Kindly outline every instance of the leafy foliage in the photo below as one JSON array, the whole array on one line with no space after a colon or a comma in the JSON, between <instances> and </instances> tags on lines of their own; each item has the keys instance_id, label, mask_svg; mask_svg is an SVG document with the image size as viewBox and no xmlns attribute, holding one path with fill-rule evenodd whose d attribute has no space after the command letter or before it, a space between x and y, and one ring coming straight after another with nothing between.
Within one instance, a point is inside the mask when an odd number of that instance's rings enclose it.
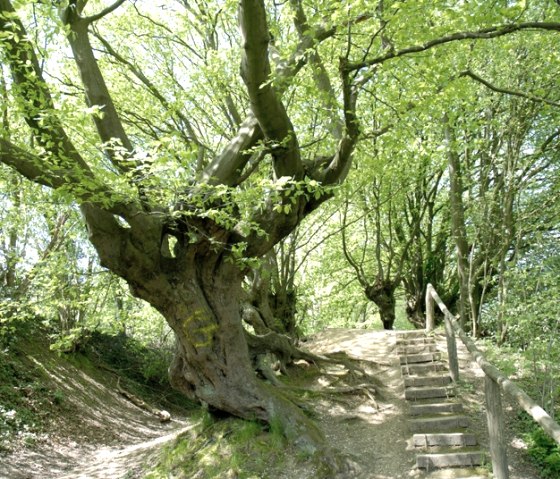
<instances>
[{"instance_id":1,"label":"leafy foliage","mask_svg":"<svg viewBox=\"0 0 560 479\"><path fill-rule=\"evenodd\" d=\"M559 340L560 322L560 291L558 280L560 265L555 235L541 237L540 244L535 246L520 259L515 267L511 268L504 277L507 287L507 294L502 302L495 300L489 303L484 312L484 321L490 322L487 328L492 329L495 318L504 317L507 330L507 343L515 351L519 351L526 364L526 381L533 395L554 418L557 405L557 400L560 390L560 344Z\"/></svg>"},{"instance_id":2,"label":"leafy foliage","mask_svg":"<svg viewBox=\"0 0 560 479\"><path fill-rule=\"evenodd\" d=\"M560 446L540 428L536 428L525 436L528 444L528 453L539 467L543 478L549 478L553 479L560 476Z\"/></svg>"},{"instance_id":3,"label":"leafy foliage","mask_svg":"<svg viewBox=\"0 0 560 479\"><path fill-rule=\"evenodd\" d=\"M81 348L85 353L95 359L100 360L123 375L137 382L155 387L168 383L167 370L172 357L173 351L170 347L156 349L147 347L138 340L129 337L121 332L114 335L105 334L94 330L89 336Z\"/></svg>"},{"instance_id":4,"label":"leafy foliage","mask_svg":"<svg viewBox=\"0 0 560 479\"><path fill-rule=\"evenodd\" d=\"M556 343L552 337L559 329L553 317L559 295L551 276L544 279L522 263L540 233L557 234L559 211L552 203L558 190L557 4L514 1L497 6L488 2L422 2L293 0L278 3L252 0L213 2L117 2L104 9L104 1L33 2L0 0L1 162L40 186L32 187L11 170L1 169L0 329L39 318L48 327L59 352L92 346L119 368L134 369L138 379L158 382L164 365L145 348L155 341L167 357L168 331L146 306L127 298L123 284L100 266L110 269L167 318L184 352L180 384L188 382L184 390L246 415L253 415L217 392L231 388L235 378L239 391L249 384L252 398L260 385L237 371L252 371L239 313L244 274L259 264L257 258L278 248L281 242L325 201L333 198L331 210L320 210L318 241L296 254L311 261L297 275L301 297L299 314L312 328L372 323L360 290L374 291L374 279L391 287L388 295L394 310L396 292L402 283L413 324L422 326L422 295L428 282L448 285L450 297L456 297L455 272L465 280L460 282L461 310L469 297L473 332L478 333L479 312L489 298L496 298L497 315L485 323L499 341L507 339L532 357L537 372L543 372L542 400L554 411ZM335 240L345 195L336 195L340 183L347 179L350 186L346 210L373 220L362 230L344 225L360 286L345 267ZM532 313L524 316L522 284L525 273L534 292L528 302ZM297 268L291 268L290 280L283 283L293 312ZM78 225L78 205L99 258L99 263ZM460 216L448 206L448 189L457 184ZM448 260L455 238L460 260L457 268ZM205 372L240 365L232 371L208 378ZM206 388L216 378L225 378L228 388ZM452 235L448 232L450 220L460 220Z\"/></svg>"}]
</instances>

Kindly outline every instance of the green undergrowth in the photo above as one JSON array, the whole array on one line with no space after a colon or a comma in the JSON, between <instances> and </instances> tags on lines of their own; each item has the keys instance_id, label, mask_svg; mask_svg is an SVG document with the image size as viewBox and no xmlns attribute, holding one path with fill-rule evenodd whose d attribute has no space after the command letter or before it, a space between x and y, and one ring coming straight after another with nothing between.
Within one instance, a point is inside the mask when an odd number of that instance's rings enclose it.
<instances>
[{"instance_id":1,"label":"green undergrowth","mask_svg":"<svg viewBox=\"0 0 560 479\"><path fill-rule=\"evenodd\" d=\"M556 386L558 379L557 366L553 367L546 363L552 358L536 355L537 345L533 344L530 348L522 348L503 345L499 347L490 341L484 341L484 348L490 362L497 366L505 375L513 379L521 388L550 414L554 412L553 416L557 417L560 412L557 399L560 395L560 389ZM530 459L535 465L543 479L560 479L560 447L526 412L519 410L514 426L517 433L527 443L527 452Z\"/></svg>"},{"instance_id":2,"label":"green undergrowth","mask_svg":"<svg viewBox=\"0 0 560 479\"><path fill-rule=\"evenodd\" d=\"M152 403L156 403L165 408L190 409L200 407L172 388L169 382L167 370L172 358L170 351L147 347L135 339L122 334L111 335L98 332L92 332L77 353L69 354L70 359L81 368L89 367L95 371L101 369L111 372L114 376L120 378L120 384L130 392L140 396L145 400Z\"/></svg>"},{"instance_id":3,"label":"green undergrowth","mask_svg":"<svg viewBox=\"0 0 560 479\"><path fill-rule=\"evenodd\" d=\"M305 458L299 456L286 441L279 426L268 426L256 421L247 421L235 418L217 419L205 412L199 426L183 434L172 444L163 449L157 462L144 477L148 479L166 479L170 477L177 479L189 479L194 477L198 479L223 478L250 479L268 479L293 476L285 474L292 468L298 468Z\"/></svg>"},{"instance_id":4,"label":"green undergrowth","mask_svg":"<svg viewBox=\"0 0 560 479\"><path fill-rule=\"evenodd\" d=\"M560 446L540 428L534 428L531 432L526 434L525 438L528 444L528 451L535 464L540 468L542 477L553 479L560 477Z\"/></svg>"},{"instance_id":5,"label":"green undergrowth","mask_svg":"<svg viewBox=\"0 0 560 479\"><path fill-rule=\"evenodd\" d=\"M32 344L28 341L19 341L13 337L8 341L2 341L0 348L0 453L5 452L22 443L29 446L33 445L40 437L47 427L50 417L64 413L66 405L64 393L50 381L47 374L35 365L28 352L32 349L34 357L47 358L51 355L47 345L38 340Z\"/></svg>"},{"instance_id":6,"label":"green undergrowth","mask_svg":"<svg viewBox=\"0 0 560 479\"><path fill-rule=\"evenodd\" d=\"M75 352L66 353L51 350L48 331L24 324L10 330L9 334L0 334L0 453L18 449L22 446L33 446L53 432L64 434L60 429L61 422L67 424L70 419L77 421L75 408L72 404L70 381L88 388L89 384L78 372L82 373L113 390L117 385L152 405L179 415L199 407L171 388L167 378L168 353L147 348L131 338L92 333L84 344ZM69 384L63 384L64 378L70 378ZM82 392L78 389L75 394L82 398Z\"/></svg>"},{"instance_id":7,"label":"green undergrowth","mask_svg":"<svg viewBox=\"0 0 560 479\"><path fill-rule=\"evenodd\" d=\"M532 420L528 414L523 411L518 414L517 427L527 445L527 451L532 461L539 470L541 479L556 479L560 478L560 446L539 426Z\"/></svg>"}]
</instances>

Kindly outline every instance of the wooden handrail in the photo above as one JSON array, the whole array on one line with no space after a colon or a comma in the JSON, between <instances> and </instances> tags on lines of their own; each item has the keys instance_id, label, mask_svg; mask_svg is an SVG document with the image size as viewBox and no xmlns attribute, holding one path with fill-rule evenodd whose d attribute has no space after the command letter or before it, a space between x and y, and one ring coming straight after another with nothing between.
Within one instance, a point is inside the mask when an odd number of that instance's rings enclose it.
<instances>
[{"instance_id":1,"label":"wooden handrail","mask_svg":"<svg viewBox=\"0 0 560 479\"><path fill-rule=\"evenodd\" d=\"M464 331L453 315L449 311L431 284L429 284L426 293L426 309L427 313L426 328L428 332L434 328L434 301L445 316L446 334L451 377L455 376L452 370L458 367L455 339L455 333L459 336L466 347L485 374L485 390L489 436L494 475L495 479L508 479L507 459L503 439L503 416L501 404L500 390L508 393L543 429L549 435L560 445L560 426L529 396L518 386L487 360L471 338Z\"/></svg>"},{"instance_id":2,"label":"wooden handrail","mask_svg":"<svg viewBox=\"0 0 560 479\"><path fill-rule=\"evenodd\" d=\"M426 322L426 329L428 333L433 330L435 326L435 312L434 301L437 303L439 308L444 314L444 322L446 334L447 346L448 354L449 372L453 382L457 382L459 379L459 369L457 352L455 335L452 321L453 317L431 284L428 283L426 295L426 313L427 317Z\"/></svg>"}]
</instances>

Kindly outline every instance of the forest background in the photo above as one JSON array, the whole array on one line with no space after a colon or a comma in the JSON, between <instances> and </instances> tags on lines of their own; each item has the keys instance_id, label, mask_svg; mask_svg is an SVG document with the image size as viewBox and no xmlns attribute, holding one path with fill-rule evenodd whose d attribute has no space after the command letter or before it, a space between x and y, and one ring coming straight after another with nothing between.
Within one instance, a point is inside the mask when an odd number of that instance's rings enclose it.
<instances>
[{"instance_id":1,"label":"forest background","mask_svg":"<svg viewBox=\"0 0 560 479\"><path fill-rule=\"evenodd\" d=\"M9 356L9 343L32 327L47 333L52 348L65 353L81 349L95 333L129 338L162 354L141 364L145 376L162 375L171 362L185 368L201 359L190 339L181 337L182 328L191 328L189 337L208 334L236 354L249 344L251 364L266 376L269 367L259 363L265 351L289 362L296 354L298 340L325 328L423 328L426 284L432 283L471 334L509 352L509 365L521 364L531 374L530 387L551 416L557 407L560 373L560 231L560 116L559 7L556 1L436 2L333 2L329 1L241 2L238 24L238 2L189 2L95 1L45 2L1 0L0 7L2 62L0 74L1 117L0 196L0 338ZM178 374L174 383L191 395L246 418L244 399L203 393L204 377L183 386ZM225 288L236 299L220 311L220 300L207 299L209 316L189 322L199 307L174 297L167 285L187 296L193 283L200 298ZM231 346L222 325L236 323L250 336ZM180 269L203 272L197 277L181 276ZM220 280L206 278L204 271L219 272ZM173 312L163 303L177 300ZM217 365L206 362L209 377Z\"/></svg>"}]
</instances>

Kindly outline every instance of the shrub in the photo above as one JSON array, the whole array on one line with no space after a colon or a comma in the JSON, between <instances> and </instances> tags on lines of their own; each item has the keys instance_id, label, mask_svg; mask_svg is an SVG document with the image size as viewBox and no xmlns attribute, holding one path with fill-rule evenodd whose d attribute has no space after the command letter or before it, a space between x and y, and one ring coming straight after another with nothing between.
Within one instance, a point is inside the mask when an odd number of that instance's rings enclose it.
<instances>
[{"instance_id":1,"label":"shrub","mask_svg":"<svg viewBox=\"0 0 560 479\"><path fill-rule=\"evenodd\" d=\"M541 470L543 478L549 478L554 479L560 477L560 446L540 428L535 428L525 436L528 446L528 452L535 463Z\"/></svg>"},{"instance_id":2,"label":"shrub","mask_svg":"<svg viewBox=\"0 0 560 479\"><path fill-rule=\"evenodd\" d=\"M96 357L131 379L144 384L155 386L166 384L168 380L167 369L172 359L172 352L164 349L151 348L144 345L139 341L124 334L110 335L99 332L92 332L84 348L85 352Z\"/></svg>"}]
</instances>

